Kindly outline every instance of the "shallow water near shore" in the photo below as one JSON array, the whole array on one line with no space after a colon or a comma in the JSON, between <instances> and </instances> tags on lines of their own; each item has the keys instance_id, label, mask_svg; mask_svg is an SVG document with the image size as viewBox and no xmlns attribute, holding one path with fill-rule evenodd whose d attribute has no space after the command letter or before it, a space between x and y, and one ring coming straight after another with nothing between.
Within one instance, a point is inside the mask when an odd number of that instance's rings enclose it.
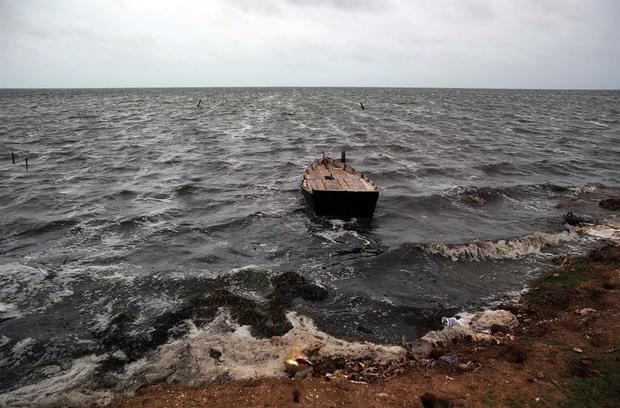
<instances>
[{"instance_id":1,"label":"shallow water near shore","mask_svg":"<svg viewBox=\"0 0 620 408\"><path fill-rule=\"evenodd\" d=\"M296 296L286 308L311 317L320 329L338 337L388 343L399 342L402 335L415 339L436 326L444 313L480 308L519 290L549 265L549 255L583 251L600 237L568 228L561 218L568 210L596 221L614 216L596 205L601 198L618 194L620 175L620 91L534 91L431 89L218 89L0 90L0 186L0 394L61 376L85 358L104 371L123 370L129 360L112 366L97 357L123 348L112 339L140 339L135 358L147 358L154 348L188 335L184 315L173 314L193 301L223 291L263 308L273 290L272 279L291 270L328 290L327 299L310 301ZM350 164L377 183L381 194L373 220L338 220L315 217L306 207L298 185L303 169L324 152L336 157L344 146ZM161 342L143 341L164 318L168 319ZM9 152L14 152L18 161L13 166ZM202 316L206 325L214 316Z\"/></svg>"}]
</instances>

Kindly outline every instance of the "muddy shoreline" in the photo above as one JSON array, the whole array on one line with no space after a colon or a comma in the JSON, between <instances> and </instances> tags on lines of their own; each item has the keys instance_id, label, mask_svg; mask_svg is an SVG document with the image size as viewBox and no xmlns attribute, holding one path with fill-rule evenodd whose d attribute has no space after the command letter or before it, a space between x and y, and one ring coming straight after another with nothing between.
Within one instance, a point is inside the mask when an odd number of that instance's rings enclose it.
<instances>
[{"instance_id":1,"label":"muddy shoreline","mask_svg":"<svg viewBox=\"0 0 620 408\"><path fill-rule=\"evenodd\" d=\"M154 407L305 406L328 407L346 406L373 407L410 406L415 407L486 406L493 407L563 406L570 407L593 406L616 406L620 401L620 295L620 246L616 243L607 243L583 257L557 257L557 267L531 285L530 290L516 303L500 305L496 310L461 317L462 324L428 334L421 340L409 344L404 338L402 347L387 349L380 359L374 352L356 354L344 352L349 345L344 343L341 349L322 349L321 345L306 343L301 351L315 364L312 370L293 378L264 378L235 381L223 379L192 388L168 383L156 383L139 388L133 396L112 400L112 407Z\"/></svg>"}]
</instances>

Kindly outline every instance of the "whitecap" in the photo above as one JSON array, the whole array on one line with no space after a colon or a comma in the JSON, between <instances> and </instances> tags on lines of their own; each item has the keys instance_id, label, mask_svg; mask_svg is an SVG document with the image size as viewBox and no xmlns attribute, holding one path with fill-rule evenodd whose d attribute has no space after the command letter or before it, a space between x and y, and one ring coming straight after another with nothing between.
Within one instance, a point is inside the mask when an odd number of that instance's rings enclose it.
<instances>
[{"instance_id":1,"label":"whitecap","mask_svg":"<svg viewBox=\"0 0 620 408\"><path fill-rule=\"evenodd\" d=\"M469 243L457 244L453 244L435 243L423 246L427 252L444 256L454 261L463 260L471 260L478 261L488 259L513 259L526 255L539 254L544 247L577 240L579 239L579 235L571 230L558 233L545 233L539 232L519 238L505 239L494 241L474 241Z\"/></svg>"},{"instance_id":2,"label":"whitecap","mask_svg":"<svg viewBox=\"0 0 620 408\"><path fill-rule=\"evenodd\" d=\"M474 241L469 243L455 244L435 243L422 246L429 253L442 255L454 261L465 260L471 260L478 261L488 259L515 259L526 255L541 254L541 250L546 247L566 243L600 239L607 239L620 243L620 226L615 221L611 220L600 224L569 228L569 230L556 233L547 233L539 232L521 237L491 241Z\"/></svg>"}]
</instances>

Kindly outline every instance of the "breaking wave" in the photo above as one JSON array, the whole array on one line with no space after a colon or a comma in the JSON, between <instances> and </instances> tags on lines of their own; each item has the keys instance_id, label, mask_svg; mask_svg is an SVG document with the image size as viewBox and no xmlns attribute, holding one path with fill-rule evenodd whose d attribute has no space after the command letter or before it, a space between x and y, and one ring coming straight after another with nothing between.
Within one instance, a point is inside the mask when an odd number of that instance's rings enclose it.
<instances>
[{"instance_id":1,"label":"breaking wave","mask_svg":"<svg viewBox=\"0 0 620 408\"><path fill-rule=\"evenodd\" d=\"M505 239L494 241L475 241L470 243L458 244L442 244L436 243L425 246L424 249L433 254L438 254L456 261L463 260L470 260L479 261L487 259L513 259L521 256L540 253L541 249L547 246L554 245L579 239L579 235L576 232L568 231L557 233L535 233L521 238Z\"/></svg>"},{"instance_id":2,"label":"breaking wave","mask_svg":"<svg viewBox=\"0 0 620 408\"><path fill-rule=\"evenodd\" d=\"M588 238L593 239L604 239L620 241L620 226L612 221L600 224L583 226L556 233L547 233L539 232L521 237L491 241L474 241L469 243L453 244L436 243L424 245L423 249L429 253L441 255L455 261L471 260L476 261L491 259L513 259L527 255L539 254L543 248L580 240Z\"/></svg>"}]
</instances>

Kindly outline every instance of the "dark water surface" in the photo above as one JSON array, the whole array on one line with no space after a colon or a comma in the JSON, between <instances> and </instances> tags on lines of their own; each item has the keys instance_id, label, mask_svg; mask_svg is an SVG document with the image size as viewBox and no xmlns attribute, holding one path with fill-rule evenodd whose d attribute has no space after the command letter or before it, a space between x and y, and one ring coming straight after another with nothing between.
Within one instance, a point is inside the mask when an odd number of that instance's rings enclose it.
<instances>
[{"instance_id":1,"label":"dark water surface","mask_svg":"<svg viewBox=\"0 0 620 408\"><path fill-rule=\"evenodd\" d=\"M615 192L620 185L620 91L539 91L427 89L242 89L0 90L0 374L0 393L61 373L74 359L115 347L94 334L109 327L115 315L130 312L134 319L116 328L122 338L150 332L153 320L219 288L261 305L270 292L269 279L291 270L328 289L328 299L314 302L296 299L290 308L314 318L321 329L339 336L386 342L399 341L401 335L418 336L445 311L480 307L524 287L530 278L548 265L548 253L584 248L591 240L573 233L561 221L567 204L577 206L572 211L594 218L611 216L596 206L599 199ZM306 208L298 186L303 169L324 151L336 157L344 146L351 164L374 180L382 191L373 220L332 220L314 217ZM11 163L10 152L17 154L17 165ZM481 207L474 202L479 197L487 203Z\"/></svg>"}]
</instances>

